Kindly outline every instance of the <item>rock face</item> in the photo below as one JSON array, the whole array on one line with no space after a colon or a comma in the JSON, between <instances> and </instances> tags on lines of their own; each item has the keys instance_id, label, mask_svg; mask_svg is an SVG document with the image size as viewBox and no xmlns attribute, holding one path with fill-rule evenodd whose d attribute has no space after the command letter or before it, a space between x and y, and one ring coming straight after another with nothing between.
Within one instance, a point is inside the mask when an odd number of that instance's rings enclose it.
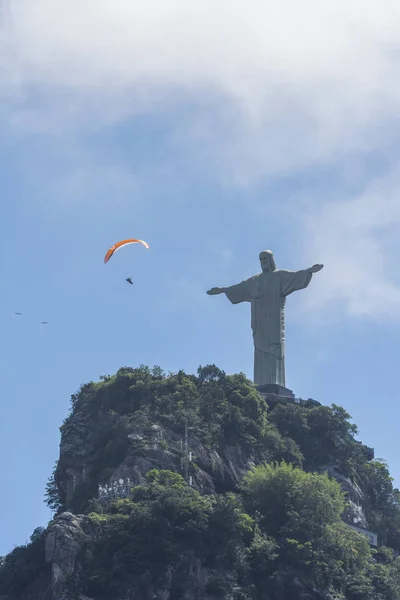
<instances>
[{"instance_id":1,"label":"rock face","mask_svg":"<svg viewBox=\"0 0 400 600\"><path fill-rule=\"evenodd\" d=\"M252 452L240 447L227 445L218 449L206 447L195 433L188 434L187 451L185 450L184 432L177 434L156 424L145 427L132 427L126 437L135 443L138 451L131 453L113 468L109 468L106 478L96 473L90 458L95 453L96 439L92 432L93 422L90 426L78 413L63 431L60 447L60 458L57 470L57 480L59 487L65 491L67 511L71 509L73 496L77 486L89 480L97 485L128 478L136 485L142 483L148 470L154 468L177 471L184 475L191 476L194 487L202 493L208 494L236 489L244 472L257 462L257 457Z\"/></svg>"},{"instance_id":2,"label":"rock face","mask_svg":"<svg viewBox=\"0 0 400 600\"><path fill-rule=\"evenodd\" d=\"M116 466L107 470L107 477L97 471L92 459L98 445L98 426L77 412L62 430L59 459L56 476L59 487L65 491L67 512L61 513L48 527L45 545L45 559L50 567L51 581L46 593L46 600L96 600L74 593L74 583L79 577L82 566L82 560L96 536L96 531L87 516L73 514L74 495L79 486L89 482L95 492L98 485L129 479L133 486L143 483L147 472L153 468L176 471L191 477L192 485L203 494L235 490L244 472L257 462L257 456L243 448L228 445L218 449L205 447L199 436L192 432L188 435L186 450L184 432L178 434L157 424L131 427L125 435L138 450L127 456ZM191 588L187 590L185 600L215 600L204 591L212 574L196 557L185 554L176 568L191 574ZM168 590L168 574L164 590L153 591L150 577L143 573L143 594L140 600L173 600ZM114 600L132 600L129 598L117 598Z\"/></svg>"},{"instance_id":3,"label":"rock face","mask_svg":"<svg viewBox=\"0 0 400 600\"><path fill-rule=\"evenodd\" d=\"M364 528L369 527L364 512L363 504L364 502L364 494L357 484L344 476L340 468L336 465L324 465L317 469L321 472L326 472L330 477L335 479L340 484L342 489L346 494L348 501L348 506L342 518L349 524L356 524Z\"/></svg>"},{"instance_id":4,"label":"rock face","mask_svg":"<svg viewBox=\"0 0 400 600\"><path fill-rule=\"evenodd\" d=\"M66 512L59 515L49 527L46 538L46 555L45 559L51 566L51 582L47 589L40 590L37 595L29 596L29 600L97 600L81 594L76 589L75 584L79 578L85 553L90 552L91 545L96 539L96 532L89 518L83 515L76 515ZM186 552L181 558L174 570L183 572L189 575L189 585L185 592L185 596L180 596L181 600L218 600L212 595L207 594L206 589L207 584L214 575L212 570L202 565L201 561L190 552ZM142 578L142 590L140 600L174 600L169 591L172 576L172 572L168 571L165 578L164 589L155 590L149 572L144 572ZM136 600L136 596L128 596L123 598L115 598L115 600ZM7 597L1 600L14 600Z\"/></svg>"},{"instance_id":5,"label":"rock face","mask_svg":"<svg viewBox=\"0 0 400 600\"><path fill-rule=\"evenodd\" d=\"M66 511L57 517L57 518L50 526L47 533L45 545L45 561L51 565L51 595L54 600L61 600L65 597L64 588L69 579L73 578L79 568L79 559L81 558L84 545L90 541L88 534L83 530L82 525L84 518L83 516L76 516Z\"/></svg>"},{"instance_id":6,"label":"rock face","mask_svg":"<svg viewBox=\"0 0 400 600\"><path fill-rule=\"evenodd\" d=\"M102 528L100 513L92 518L85 514L88 499L98 498L99 488L115 491L111 484L129 480L131 486L143 484L150 469L168 470L181 473L188 483L204 495L238 490L243 474L266 458L254 443L233 445L226 443L215 446L208 445L200 429L192 429L188 423L173 428L147 417L142 420L123 412L118 414L109 407L98 410L96 405L96 412L75 410L61 429L60 455L55 475L57 485L65 501L64 510L47 527L45 539L45 562L47 566L43 577L38 578L21 597L0 596L0 600L99 600L82 595L78 585L85 571L85 567L96 554L95 546L101 545ZM139 575L141 588L140 598L131 591L123 597L117 595L112 600L176 600L171 592L171 582L176 572L186 574L187 587L179 592L179 600L218 600L222 597L209 591L218 587L218 568L203 563L197 558L189 545L176 560L173 567L174 572L167 570L163 583L156 588L148 571ZM363 493L333 465L325 465L320 468L337 480L348 495L350 503L346 521L351 524L357 513L361 527L367 526L362 510ZM305 590L300 581L295 585L300 599L329 600L330 596L325 592ZM232 593L223 596L224 600L238 600L246 597L235 593L237 577L230 564L223 574L231 583ZM93 594L93 587L85 587L87 593Z\"/></svg>"}]
</instances>

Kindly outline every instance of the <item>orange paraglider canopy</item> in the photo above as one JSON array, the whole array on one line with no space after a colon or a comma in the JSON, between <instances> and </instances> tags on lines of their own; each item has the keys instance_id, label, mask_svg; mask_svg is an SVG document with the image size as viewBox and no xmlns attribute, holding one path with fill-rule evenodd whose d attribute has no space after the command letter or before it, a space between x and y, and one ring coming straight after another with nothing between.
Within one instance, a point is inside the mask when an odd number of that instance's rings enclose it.
<instances>
[{"instance_id":1,"label":"orange paraglider canopy","mask_svg":"<svg viewBox=\"0 0 400 600\"><path fill-rule=\"evenodd\" d=\"M149 246L145 241L137 239L127 239L119 242L112 246L107 252L104 259L104 263L107 263L114 253L116 251L122 247L126 245L132 244L135 243L140 243L146 247L148 250Z\"/></svg>"}]
</instances>

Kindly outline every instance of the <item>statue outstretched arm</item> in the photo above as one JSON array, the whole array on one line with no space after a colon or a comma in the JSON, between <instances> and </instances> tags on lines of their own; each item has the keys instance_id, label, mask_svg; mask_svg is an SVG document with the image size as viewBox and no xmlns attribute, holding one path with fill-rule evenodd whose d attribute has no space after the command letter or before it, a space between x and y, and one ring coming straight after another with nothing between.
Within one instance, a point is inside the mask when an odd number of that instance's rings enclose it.
<instances>
[{"instance_id":1,"label":"statue outstretched arm","mask_svg":"<svg viewBox=\"0 0 400 600\"><path fill-rule=\"evenodd\" d=\"M312 273L315 273L321 270L322 269L324 265L322 264L316 264L311 267L310 266L307 270Z\"/></svg>"},{"instance_id":2,"label":"statue outstretched arm","mask_svg":"<svg viewBox=\"0 0 400 600\"><path fill-rule=\"evenodd\" d=\"M312 278L313 274L319 271L323 268L323 264L316 264L311 267L307 268L303 270L295 271L280 271L282 279L281 282L281 295L285 297L296 291L306 288L309 284Z\"/></svg>"},{"instance_id":3,"label":"statue outstretched arm","mask_svg":"<svg viewBox=\"0 0 400 600\"><path fill-rule=\"evenodd\" d=\"M226 288L224 288L214 287L207 291L207 294L211 295L215 295L223 293L226 291Z\"/></svg>"},{"instance_id":4,"label":"statue outstretched arm","mask_svg":"<svg viewBox=\"0 0 400 600\"><path fill-rule=\"evenodd\" d=\"M207 294L211 295L215 295L223 293L227 296L231 303L235 304L246 301L251 302L251 297L247 289L245 282L241 282L243 283L233 285L228 287L214 287L207 291Z\"/></svg>"}]
</instances>

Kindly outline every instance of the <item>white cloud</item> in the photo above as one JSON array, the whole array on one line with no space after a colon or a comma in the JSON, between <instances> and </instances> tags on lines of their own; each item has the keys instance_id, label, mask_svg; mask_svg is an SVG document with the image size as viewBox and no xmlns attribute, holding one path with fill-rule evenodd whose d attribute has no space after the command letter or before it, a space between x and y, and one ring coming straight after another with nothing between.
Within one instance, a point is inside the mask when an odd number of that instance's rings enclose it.
<instances>
[{"instance_id":1,"label":"white cloud","mask_svg":"<svg viewBox=\"0 0 400 600\"><path fill-rule=\"evenodd\" d=\"M327 314L335 318L344 310L350 315L373 317L379 320L388 318L398 321L400 317L400 276L398 265L400 254L400 168L396 168L389 175L372 180L361 194L345 200L338 198L322 203L321 199L307 202L307 209L301 213L302 200L297 206L301 224L300 236L302 240L303 258L310 265L316 262L323 262L326 268L314 277L311 291L302 298L304 307L317 309L320 318L327 318Z\"/></svg>"},{"instance_id":2,"label":"white cloud","mask_svg":"<svg viewBox=\"0 0 400 600\"><path fill-rule=\"evenodd\" d=\"M384 152L396 139L399 123L398 108L400 101L400 6L397 0L303 0L268 1L264 0L191 0L150 0L141 3L129 0L17 0L11 3L11 16L0 37L0 118L17 134L44 132L64 137L79 137L82 132L128 119L132 115L157 113L172 114L171 134L175 142L174 151L184 148L183 159L197 165L202 157L210 168L216 168L229 184L249 184L276 174L287 174L321 164L346 163L350 156L366 154L372 151ZM397 239L400 217L397 196L400 180L398 171L370 184L368 171L363 174L365 193L303 204L298 198L294 206L303 258L326 263L325 270L313 280L313 292L303 298L322 311L344 307L350 314L397 317L400 312L400 292L396 268L389 257L399 255ZM70 183L71 187L83 185L79 172Z\"/></svg>"},{"instance_id":3,"label":"white cloud","mask_svg":"<svg viewBox=\"0 0 400 600\"><path fill-rule=\"evenodd\" d=\"M37 127L62 127L63 120L79 122L79 127L99 125L142 111L172 108L179 98L186 97L197 110L189 133L206 142L213 140L222 166L243 165L235 177L241 182L262 172L297 168L321 161L351 149L367 150L382 139L382 120L397 120L397 109L400 98L400 65L397 58L400 36L400 9L396 0L308 1L222 0L217 3L207 0L150 0L146 3L129 0L68 0L20 0L11 3L11 25L3 36L3 49L1 53L3 97L18 99L19 108L13 117L14 126ZM215 113L219 124L215 130Z\"/></svg>"}]
</instances>

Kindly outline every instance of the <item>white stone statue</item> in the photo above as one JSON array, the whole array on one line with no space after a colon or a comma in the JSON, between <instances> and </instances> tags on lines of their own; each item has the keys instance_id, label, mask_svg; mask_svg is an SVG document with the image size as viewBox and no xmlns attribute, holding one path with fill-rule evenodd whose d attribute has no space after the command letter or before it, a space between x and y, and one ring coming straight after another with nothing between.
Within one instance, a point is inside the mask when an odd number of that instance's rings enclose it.
<instances>
[{"instance_id":1,"label":"white stone statue","mask_svg":"<svg viewBox=\"0 0 400 600\"><path fill-rule=\"evenodd\" d=\"M313 274L321 270L324 265L318 264L304 270L295 271L277 270L272 252L267 250L259 254L262 272L238 284L227 287L219 288L215 287L206 292L210 295L224 293L233 304L244 302L251 302L251 326L253 331L254 349L254 383L259 386L267 384L277 384L285 388L284 341L284 308L287 296L295 291L306 288L310 282Z\"/></svg>"}]
</instances>

